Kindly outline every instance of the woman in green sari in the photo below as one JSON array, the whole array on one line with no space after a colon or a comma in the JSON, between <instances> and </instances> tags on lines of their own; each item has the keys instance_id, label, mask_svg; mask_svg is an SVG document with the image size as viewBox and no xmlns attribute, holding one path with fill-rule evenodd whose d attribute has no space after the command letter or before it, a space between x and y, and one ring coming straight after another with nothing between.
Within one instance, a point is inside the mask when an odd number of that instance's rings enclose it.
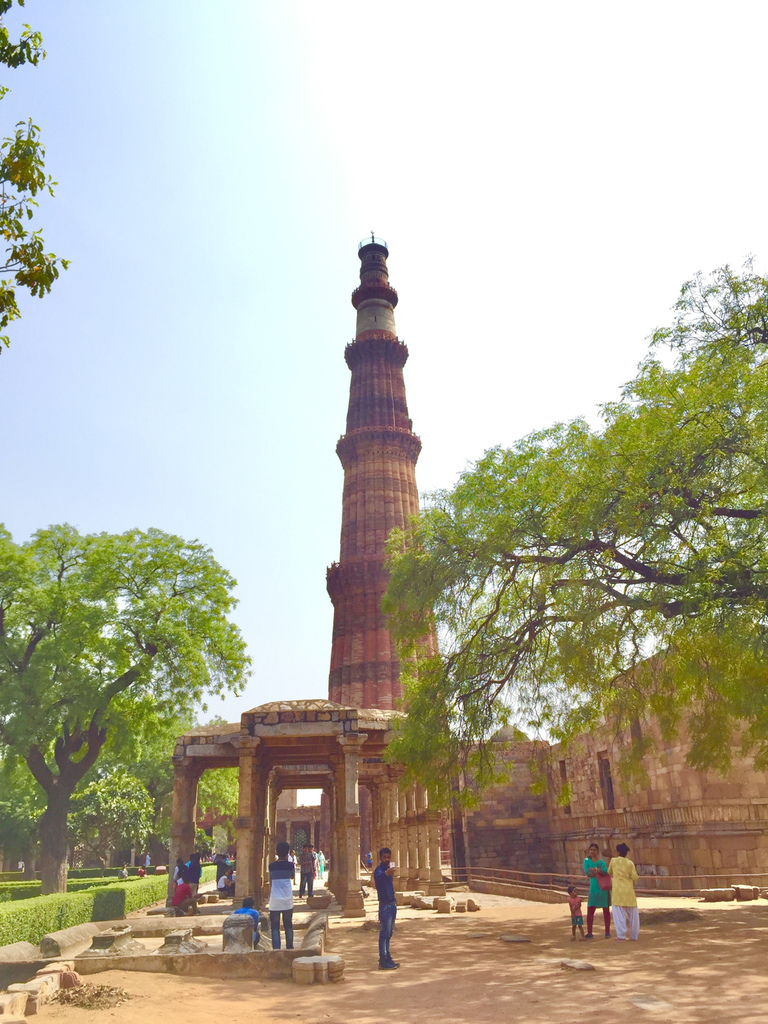
<instances>
[{"instance_id":1,"label":"woman in green sari","mask_svg":"<svg viewBox=\"0 0 768 1024\"><path fill-rule=\"evenodd\" d=\"M584 871L590 881L587 909L587 932L586 939L592 939L594 915L596 907L602 908L605 928L605 938L610 938L611 917L610 912L610 890L602 889L598 882L598 878L604 876L608 877L606 862L601 858L598 844L594 843L589 846L588 854L583 863Z\"/></svg>"}]
</instances>

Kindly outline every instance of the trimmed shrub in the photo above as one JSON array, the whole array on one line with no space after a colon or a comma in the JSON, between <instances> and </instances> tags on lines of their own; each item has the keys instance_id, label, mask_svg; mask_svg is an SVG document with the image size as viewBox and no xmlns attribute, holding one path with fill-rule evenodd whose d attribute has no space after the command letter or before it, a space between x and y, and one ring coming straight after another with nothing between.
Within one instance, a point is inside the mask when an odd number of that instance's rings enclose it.
<instances>
[{"instance_id":1,"label":"trimmed shrub","mask_svg":"<svg viewBox=\"0 0 768 1024\"><path fill-rule=\"evenodd\" d=\"M4 882L21 881L25 880L21 871L9 871L7 872L0 872L0 883Z\"/></svg>"},{"instance_id":2,"label":"trimmed shrub","mask_svg":"<svg viewBox=\"0 0 768 1024\"><path fill-rule=\"evenodd\" d=\"M38 944L43 935L73 925L86 923L92 919L94 893L85 891L81 893L63 894L54 894L0 904L0 944L4 945L20 941L25 941Z\"/></svg>"},{"instance_id":3,"label":"trimmed shrub","mask_svg":"<svg viewBox=\"0 0 768 1024\"><path fill-rule=\"evenodd\" d=\"M167 891L167 876L159 876L115 882L111 879L103 880L80 892L71 892L0 903L0 946L23 940L37 944L43 935L72 925L102 920L121 919L129 912L165 899ZM215 875L215 866L205 865L203 879L208 880Z\"/></svg>"}]
</instances>

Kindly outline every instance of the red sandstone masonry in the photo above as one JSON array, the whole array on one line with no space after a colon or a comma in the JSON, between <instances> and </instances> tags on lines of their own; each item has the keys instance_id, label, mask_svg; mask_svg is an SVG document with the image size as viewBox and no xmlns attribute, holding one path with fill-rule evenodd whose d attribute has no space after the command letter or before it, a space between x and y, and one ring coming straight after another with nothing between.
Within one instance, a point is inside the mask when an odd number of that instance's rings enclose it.
<instances>
[{"instance_id":1,"label":"red sandstone masonry","mask_svg":"<svg viewBox=\"0 0 768 1024\"><path fill-rule=\"evenodd\" d=\"M368 328L360 330L354 342L347 346L344 357L352 373L346 432L336 447L344 472L340 560L327 571L327 590L334 606L334 617L329 688L329 699L344 705L391 710L402 695L399 662L380 606L389 578L384 565L386 540L394 527L404 528L409 517L419 512L415 468L421 446L408 415L403 370L409 352L390 330ZM386 246L373 241L360 249L360 286L353 292L352 303L357 310L376 299L379 313L389 311L390 323L394 327L393 311L399 298L389 283Z\"/></svg>"}]
</instances>

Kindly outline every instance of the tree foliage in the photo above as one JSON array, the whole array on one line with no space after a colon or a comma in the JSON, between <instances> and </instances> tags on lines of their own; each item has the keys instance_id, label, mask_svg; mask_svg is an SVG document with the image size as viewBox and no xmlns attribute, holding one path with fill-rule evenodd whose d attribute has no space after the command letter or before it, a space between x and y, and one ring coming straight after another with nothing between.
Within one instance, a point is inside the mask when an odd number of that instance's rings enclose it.
<instances>
[{"instance_id":1,"label":"tree foliage","mask_svg":"<svg viewBox=\"0 0 768 1024\"><path fill-rule=\"evenodd\" d=\"M97 857L103 866L107 865L110 852L132 846L144 848L154 822L154 806L151 796L142 782L124 770L117 770L95 780L73 798L69 824L71 839L78 852Z\"/></svg>"},{"instance_id":2,"label":"tree foliage","mask_svg":"<svg viewBox=\"0 0 768 1024\"><path fill-rule=\"evenodd\" d=\"M650 353L617 401L603 406L601 430L578 420L527 436L510 449L493 448L447 492L436 493L408 532L391 539L392 575L385 606L405 658L435 622L443 650L442 657L414 662L406 682L409 718L392 751L437 789L462 765L487 783L493 760L484 742L512 716L564 739L607 717L621 726L650 711L670 734L685 720L691 765L726 770L734 742L755 755L757 766L768 766L768 619L768 535L768 280L755 274L749 261L741 275L727 267L684 284L670 325L652 334Z\"/></svg>"},{"instance_id":3,"label":"tree foliage","mask_svg":"<svg viewBox=\"0 0 768 1024\"><path fill-rule=\"evenodd\" d=\"M235 603L231 593L235 581L215 560L207 547L155 530L117 534L82 535L66 524L39 531L28 543L18 545L0 528L0 742L20 754L48 797L42 830L43 888L61 889L65 883L66 817L72 792L96 761L110 735L118 747L125 734L146 732L147 722L171 720L192 713L207 692L237 691L247 673L248 661L239 631L227 618Z\"/></svg>"},{"instance_id":4,"label":"tree foliage","mask_svg":"<svg viewBox=\"0 0 768 1024\"><path fill-rule=\"evenodd\" d=\"M50 291L62 268L67 268L69 262L45 251L45 242L41 230L31 230L30 222L38 205L36 197L45 194L53 196L55 183L45 171L45 150L40 139L40 129L31 119L17 123L13 134L0 142L0 232L6 244L5 258L0 257L0 274L10 275L0 279L0 330L4 331L12 321L21 316L17 298L17 289L27 289L33 297L42 297ZM15 69L25 64L37 65L45 56L41 35L25 24L17 42L12 40L2 19L14 5L14 0L0 0L0 64ZM0 335L0 350L9 344L9 336L4 333ZM8 87L0 85L0 100L8 93ZM24 6L24 0L15 0L19 6Z\"/></svg>"}]
</instances>

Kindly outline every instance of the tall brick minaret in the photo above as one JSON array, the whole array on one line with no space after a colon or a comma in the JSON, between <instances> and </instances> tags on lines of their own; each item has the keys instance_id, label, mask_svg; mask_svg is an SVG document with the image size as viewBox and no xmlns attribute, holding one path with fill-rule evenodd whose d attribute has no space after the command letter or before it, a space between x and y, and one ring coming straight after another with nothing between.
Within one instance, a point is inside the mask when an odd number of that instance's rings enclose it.
<instances>
[{"instance_id":1,"label":"tall brick minaret","mask_svg":"<svg viewBox=\"0 0 768 1024\"><path fill-rule=\"evenodd\" d=\"M334 618L329 691L330 700L360 708L393 709L402 692L397 655L380 606L388 581L384 565L386 540L393 527L404 527L409 516L419 512L415 467L422 443L412 431L406 403L403 368L409 354L406 346L397 339L394 316L398 293L389 285L386 243L372 236L359 244L360 284L351 297L357 313L356 339L346 347L345 358L352 374L346 432L339 441L336 449L344 470L344 481L340 560L327 571L327 588L334 607Z\"/></svg>"}]
</instances>

